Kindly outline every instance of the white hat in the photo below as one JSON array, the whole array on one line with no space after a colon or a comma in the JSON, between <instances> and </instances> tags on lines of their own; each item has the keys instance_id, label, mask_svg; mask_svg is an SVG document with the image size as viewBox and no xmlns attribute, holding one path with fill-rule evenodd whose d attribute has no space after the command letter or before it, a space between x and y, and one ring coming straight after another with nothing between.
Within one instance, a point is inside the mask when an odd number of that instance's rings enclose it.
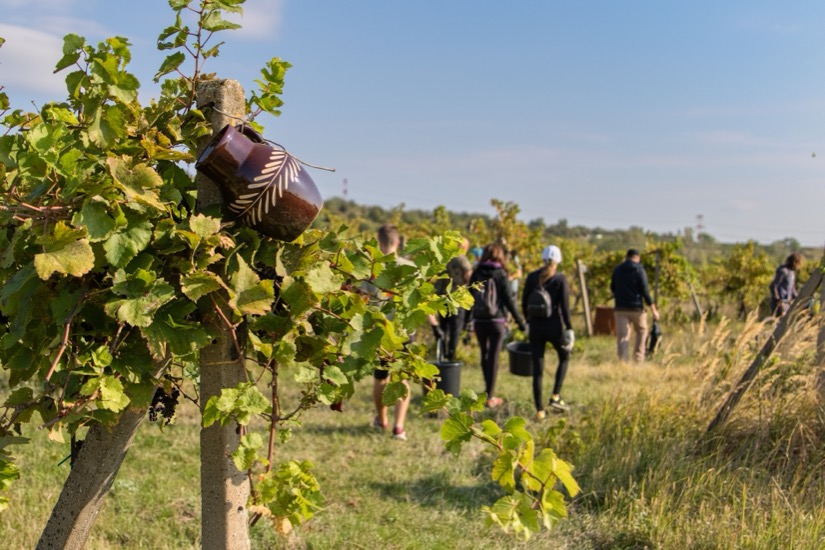
<instances>
[{"instance_id":1,"label":"white hat","mask_svg":"<svg viewBox=\"0 0 825 550\"><path fill-rule=\"evenodd\" d=\"M562 260L562 255L561 251L558 246L553 245L549 245L543 250L542 255L542 259L545 263L551 261L557 264L560 264Z\"/></svg>"}]
</instances>

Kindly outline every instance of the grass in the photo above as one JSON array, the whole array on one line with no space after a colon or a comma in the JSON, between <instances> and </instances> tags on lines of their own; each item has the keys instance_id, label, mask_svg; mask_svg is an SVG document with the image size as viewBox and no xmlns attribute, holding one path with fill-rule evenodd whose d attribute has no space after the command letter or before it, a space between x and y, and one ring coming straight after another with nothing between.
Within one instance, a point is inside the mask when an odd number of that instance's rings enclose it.
<instances>
[{"instance_id":1,"label":"grass","mask_svg":"<svg viewBox=\"0 0 825 550\"><path fill-rule=\"evenodd\" d=\"M665 346L644 366L615 362L615 343L611 337L580 338L565 384L564 397L573 407L568 415L552 415L542 423L529 422L538 439L576 466L574 473L584 492L570 504L570 519L524 543L486 524L480 508L503 494L490 479L491 456L481 444L470 443L458 458L446 453L438 436L440 420L414 414L421 400L421 388L415 388L408 426L409 441L401 443L371 429L371 380L363 381L341 414L321 407L306 414L294 438L278 449L278 460L307 459L313 462L326 497L326 507L310 522L281 539L262 522L252 529L253 548L317 549L358 548L572 548L576 549L707 548L819 548L825 546L825 505L820 501L825 487L825 418L815 380L812 351L816 335L816 325L799 326L723 426L711 435L704 434L708 424L762 342L768 328L752 319L744 323L694 324L665 335ZM87 548L199 548L199 464L197 411L192 403L183 403L176 425L162 429L148 423L142 426L94 528ZM67 453L67 445L49 444L38 431L19 459L24 477L8 491L12 504L0 517L5 548L33 548L69 468L56 465ZM499 379L499 392L506 405L484 414L501 422L513 414L533 418L530 379L509 374L505 351ZM481 389L482 381L472 348L463 349L462 387ZM549 360L544 392L549 396L554 361Z\"/></svg>"}]
</instances>

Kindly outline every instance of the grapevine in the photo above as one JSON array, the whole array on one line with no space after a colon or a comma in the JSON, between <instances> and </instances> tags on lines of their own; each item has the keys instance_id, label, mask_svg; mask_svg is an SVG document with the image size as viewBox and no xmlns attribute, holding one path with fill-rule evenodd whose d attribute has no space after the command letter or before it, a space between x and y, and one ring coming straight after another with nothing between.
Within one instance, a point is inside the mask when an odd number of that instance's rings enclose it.
<instances>
[{"instance_id":1,"label":"grapevine","mask_svg":"<svg viewBox=\"0 0 825 550\"><path fill-rule=\"evenodd\" d=\"M68 34L56 70L65 74L67 96L34 112L11 110L0 89L0 124L5 128L0 143L0 310L6 322L0 337L0 360L12 391L0 408L0 492L22 475L14 459L14 446L26 444L26 430L44 428L57 443L68 437L78 440L96 426L112 426L131 411L143 409L162 426L172 425L182 383L197 387L198 352L214 338L201 319L215 313L232 338L237 360L245 365L248 379L203 403L203 427L237 421L244 434L232 460L256 482L249 506L256 517L269 517L282 532L314 516L323 500L310 463L277 463L276 448L299 430L301 414L312 406L343 406L358 383L380 365L392 374L383 399L391 403L405 391L404 379L433 379L438 370L426 360L426 345L407 343L428 316L471 305L466 290L442 297L433 291L447 261L458 253L462 237L453 231L410 239L403 252L415 265L404 265L381 253L375 241L353 236L345 226L332 230L310 229L292 243L274 241L215 214L195 211L196 185L184 166L211 131L195 101L205 62L219 53L220 44L210 45L215 33L236 28L221 15L240 11L243 0L169 0L176 22L162 31L157 47L170 51L154 78L161 83L160 97L146 106L139 103L139 80L127 69L132 56L128 39L115 36L94 46L78 35ZM427 406L445 408L451 416L444 440L454 453L471 438L490 444L513 469L496 474L509 493L534 504L503 516L500 510L491 512L503 527L514 526L525 538L564 513L563 499L555 498L553 485L560 480L572 495L578 490L566 464L545 453L534 459L532 438L516 420L501 428L473 426L483 396L448 397L432 391ZM268 62L247 105L247 112L279 114L283 78L290 65L276 58ZM303 390L297 402L286 402L279 390L284 383L298 383ZM375 304L359 290L368 280L387 296ZM258 417L269 426L268 443L248 427ZM524 492L516 488L515 477L523 476Z\"/></svg>"}]
</instances>

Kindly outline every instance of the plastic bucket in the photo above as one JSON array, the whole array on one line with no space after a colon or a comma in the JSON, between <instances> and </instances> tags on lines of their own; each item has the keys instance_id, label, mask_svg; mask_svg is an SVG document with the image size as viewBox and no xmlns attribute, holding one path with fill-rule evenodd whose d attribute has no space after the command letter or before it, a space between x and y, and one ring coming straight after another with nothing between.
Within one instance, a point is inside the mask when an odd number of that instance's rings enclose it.
<instances>
[{"instance_id":1,"label":"plastic bucket","mask_svg":"<svg viewBox=\"0 0 825 550\"><path fill-rule=\"evenodd\" d=\"M460 372L462 363L458 361L445 361L443 351L444 341L441 339L436 341L436 360L433 364L439 369L439 379L434 381L432 380L424 380L425 391L429 387L435 382L435 387L442 390L447 394L451 394L458 397L460 393Z\"/></svg>"},{"instance_id":2,"label":"plastic bucket","mask_svg":"<svg viewBox=\"0 0 825 550\"><path fill-rule=\"evenodd\" d=\"M507 348L509 355L509 368L511 373L520 376L532 376L532 362L529 342L522 342L514 341L507 344Z\"/></svg>"},{"instance_id":3,"label":"plastic bucket","mask_svg":"<svg viewBox=\"0 0 825 550\"><path fill-rule=\"evenodd\" d=\"M447 361L438 361L433 364L439 369L439 379L430 381L425 379L424 384L426 389L432 382L435 382L435 387L442 390L446 393L456 396L460 395L460 386L461 362Z\"/></svg>"}]
</instances>

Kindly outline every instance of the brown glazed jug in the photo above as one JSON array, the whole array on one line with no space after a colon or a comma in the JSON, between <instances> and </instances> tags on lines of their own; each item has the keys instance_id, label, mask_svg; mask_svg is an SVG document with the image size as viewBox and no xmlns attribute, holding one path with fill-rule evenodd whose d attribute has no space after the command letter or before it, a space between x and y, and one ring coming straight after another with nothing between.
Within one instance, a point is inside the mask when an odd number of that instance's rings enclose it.
<instances>
[{"instance_id":1,"label":"brown glazed jug","mask_svg":"<svg viewBox=\"0 0 825 550\"><path fill-rule=\"evenodd\" d=\"M299 161L285 151L267 143L259 133L245 125L227 125L213 137L196 161L195 168L217 184L230 215L264 235L287 242L294 240L309 227L323 206L323 200L314 182Z\"/></svg>"}]
</instances>

